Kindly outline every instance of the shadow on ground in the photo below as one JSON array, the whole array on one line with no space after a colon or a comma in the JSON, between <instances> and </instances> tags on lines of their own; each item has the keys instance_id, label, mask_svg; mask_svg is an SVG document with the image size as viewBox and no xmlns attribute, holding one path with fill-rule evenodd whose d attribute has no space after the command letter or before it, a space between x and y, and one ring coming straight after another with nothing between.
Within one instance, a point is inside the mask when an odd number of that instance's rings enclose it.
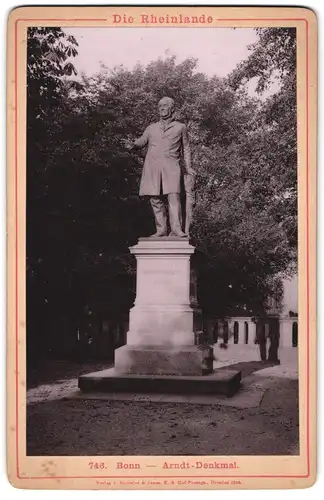
<instances>
[{"instance_id":1,"label":"shadow on ground","mask_svg":"<svg viewBox=\"0 0 324 500\"><path fill-rule=\"evenodd\" d=\"M103 361L83 362L76 362L66 361L50 360L45 362L40 363L37 368L30 370L27 377L27 389L31 389L43 384L50 384L62 380L68 380L73 378L77 378L81 375L109 368L113 366L113 363L108 361L102 362Z\"/></svg>"},{"instance_id":2,"label":"shadow on ground","mask_svg":"<svg viewBox=\"0 0 324 500\"><path fill-rule=\"evenodd\" d=\"M237 370L242 372L242 377L243 379L248 376L252 375L253 373L266 368L274 366L276 366L279 364L277 362L265 361L249 361L245 362L241 362L233 364L229 366L225 366L217 368L217 369L222 370L226 369Z\"/></svg>"}]
</instances>

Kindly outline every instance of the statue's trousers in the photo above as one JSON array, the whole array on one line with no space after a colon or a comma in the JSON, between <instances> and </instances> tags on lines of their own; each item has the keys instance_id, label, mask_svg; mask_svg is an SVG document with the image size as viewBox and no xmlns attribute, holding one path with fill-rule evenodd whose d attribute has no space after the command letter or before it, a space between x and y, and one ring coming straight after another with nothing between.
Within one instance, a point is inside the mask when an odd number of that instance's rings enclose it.
<instances>
[{"instance_id":1,"label":"statue's trousers","mask_svg":"<svg viewBox=\"0 0 324 500\"><path fill-rule=\"evenodd\" d=\"M177 193L168 194L168 201L169 215L171 230L171 234L175 235L179 234L182 230L182 223L181 208L180 195ZM160 235L167 235L167 217L166 208L162 198L157 196L151 196L150 199L155 219L157 231Z\"/></svg>"}]
</instances>

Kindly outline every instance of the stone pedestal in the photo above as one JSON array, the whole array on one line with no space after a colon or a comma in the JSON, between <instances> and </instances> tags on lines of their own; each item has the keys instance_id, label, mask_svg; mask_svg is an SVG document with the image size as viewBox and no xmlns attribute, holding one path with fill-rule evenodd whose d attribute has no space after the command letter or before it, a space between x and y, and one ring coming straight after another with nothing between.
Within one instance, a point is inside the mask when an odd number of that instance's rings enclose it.
<instances>
[{"instance_id":1,"label":"stone pedestal","mask_svg":"<svg viewBox=\"0 0 324 500\"><path fill-rule=\"evenodd\" d=\"M211 372L213 368L213 364L211 347L207 346L185 346L173 347L149 346L136 346L126 345L115 350L115 372L118 374L139 374L148 375L152 374L159 375L203 375Z\"/></svg>"},{"instance_id":2,"label":"stone pedestal","mask_svg":"<svg viewBox=\"0 0 324 500\"><path fill-rule=\"evenodd\" d=\"M195 345L195 340L201 336L202 321L197 299L196 280L193 267L190 263L190 258L195 250L187 239L168 238L140 238L139 243L130 249L137 259L137 284L135 305L130 312L127 344L115 350L115 367L79 377L79 389L84 392L114 392L198 394L220 394L231 396L240 389L241 379L241 372L236 370L218 369L213 372L213 351L210 345Z\"/></svg>"},{"instance_id":3,"label":"stone pedestal","mask_svg":"<svg viewBox=\"0 0 324 500\"><path fill-rule=\"evenodd\" d=\"M137 273L136 298L134 306L130 311L129 331L127 337L127 345L115 350L115 371L120 374L191 375L201 375L212 371L212 348L207 346L201 347L195 345L195 335L200 323L200 312L197 305L196 291L193 276L193 271L190 266L190 257L194 252L194 248L187 239L164 237L160 238L140 238L138 244L130 248L131 253L135 255L137 262Z\"/></svg>"}]
</instances>

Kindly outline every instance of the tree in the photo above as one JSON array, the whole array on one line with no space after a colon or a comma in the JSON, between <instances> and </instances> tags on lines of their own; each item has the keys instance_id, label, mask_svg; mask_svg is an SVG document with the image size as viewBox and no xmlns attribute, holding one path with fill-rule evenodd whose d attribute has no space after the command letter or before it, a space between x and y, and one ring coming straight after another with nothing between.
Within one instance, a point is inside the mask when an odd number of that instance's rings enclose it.
<instances>
[{"instance_id":1,"label":"tree","mask_svg":"<svg viewBox=\"0 0 324 500\"><path fill-rule=\"evenodd\" d=\"M47 232L51 226L51 222L49 218L50 190L47 167L52 154L52 138L59 126L60 114L65 106L69 89L75 85L74 81L65 79L76 73L75 69L70 60L77 54L77 43L74 37L67 35L59 28L28 28L27 37L27 240L26 244L27 258L26 264L27 272L27 316L28 356L38 357L40 347L46 343L46 337L44 333L51 321L48 296L51 287L57 285L57 281L51 282L48 275L48 247ZM54 261L49 264L54 267Z\"/></svg>"},{"instance_id":2,"label":"tree","mask_svg":"<svg viewBox=\"0 0 324 500\"><path fill-rule=\"evenodd\" d=\"M291 259L291 244L287 237L287 203L284 196L287 191L287 183L278 191L282 176L278 166L273 170L278 158L266 144L275 138L275 127L263 120L262 109L265 105L259 100L248 96L244 88L235 88L233 80L210 78L196 70L196 60L189 59L177 65L175 57L152 62L146 67L138 65L133 71L118 67L111 71L105 68L91 78L84 76L78 88L63 87L52 115L46 99L41 103L47 132L29 157L30 184L28 188L29 236L28 257L32 276L43 284L38 289L39 301L53 324L59 316L74 318L75 325L87 306L99 317L112 316L117 318L131 307L135 296L135 263L127 248L136 242L138 237L150 234L153 230L153 220L147 200L139 199L138 192L143 160L142 154L130 153L125 147L125 141L137 138L149 123L156 119L156 103L165 94L176 99L178 118L187 123L193 152L193 162L197 172L197 202L193 227L193 239L202 256L200 265L200 303L205 313L220 316L244 311L248 314L264 311L269 293L281 294L276 275L286 270Z\"/></svg>"},{"instance_id":3,"label":"tree","mask_svg":"<svg viewBox=\"0 0 324 500\"><path fill-rule=\"evenodd\" d=\"M274 218L284 231L291 249L291 261L297 261L297 113L296 90L296 28L258 28L259 40L250 47L251 53L247 60L238 65L229 78L231 86L236 89L254 77L257 81L256 91L260 94L269 89L273 82L279 87L278 91L266 99L259 111L256 121L260 124L252 143L258 147L255 151L251 147L247 152L251 161L262 162L262 173L266 172L272 187L269 191L271 199L272 214Z\"/></svg>"},{"instance_id":4,"label":"tree","mask_svg":"<svg viewBox=\"0 0 324 500\"><path fill-rule=\"evenodd\" d=\"M68 35L59 28L28 28L27 39L27 99L29 107L28 125L30 129L34 125L36 120L42 122L44 121L55 105L60 106L62 101L61 97L61 93L64 88L64 76L76 75L76 70L69 58L76 56L78 43L72 35Z\"/></svg>"}]
</instances>

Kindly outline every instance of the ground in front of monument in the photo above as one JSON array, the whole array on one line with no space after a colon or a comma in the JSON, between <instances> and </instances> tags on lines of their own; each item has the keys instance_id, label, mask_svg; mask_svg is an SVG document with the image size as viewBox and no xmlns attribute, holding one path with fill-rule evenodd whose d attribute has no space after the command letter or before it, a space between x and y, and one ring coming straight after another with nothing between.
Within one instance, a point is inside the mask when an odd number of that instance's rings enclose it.
<instances>
[{"instance_id":1,"label":"ground in front of monument","mask_svg":"<svg viewBox=\"0 0 324 500\"><path fill-rule=\"evenodd\" d=\"M47 364L46 372L38 372L38 380L27 390L27 455L35 456L154 455L299 455L298 382L298 348L281 348L280 353L281 365L260 362L258 346L231 344L226 351L214 346L215 355L218 360L214 366L220 370L229 368L242 371L242 386L238 393L229 398L219 395L175 394L97 393L82 394L78 389L78 376L105 368L102 363L83 366L59 363Z\"/></svg>"}]
</instances>

